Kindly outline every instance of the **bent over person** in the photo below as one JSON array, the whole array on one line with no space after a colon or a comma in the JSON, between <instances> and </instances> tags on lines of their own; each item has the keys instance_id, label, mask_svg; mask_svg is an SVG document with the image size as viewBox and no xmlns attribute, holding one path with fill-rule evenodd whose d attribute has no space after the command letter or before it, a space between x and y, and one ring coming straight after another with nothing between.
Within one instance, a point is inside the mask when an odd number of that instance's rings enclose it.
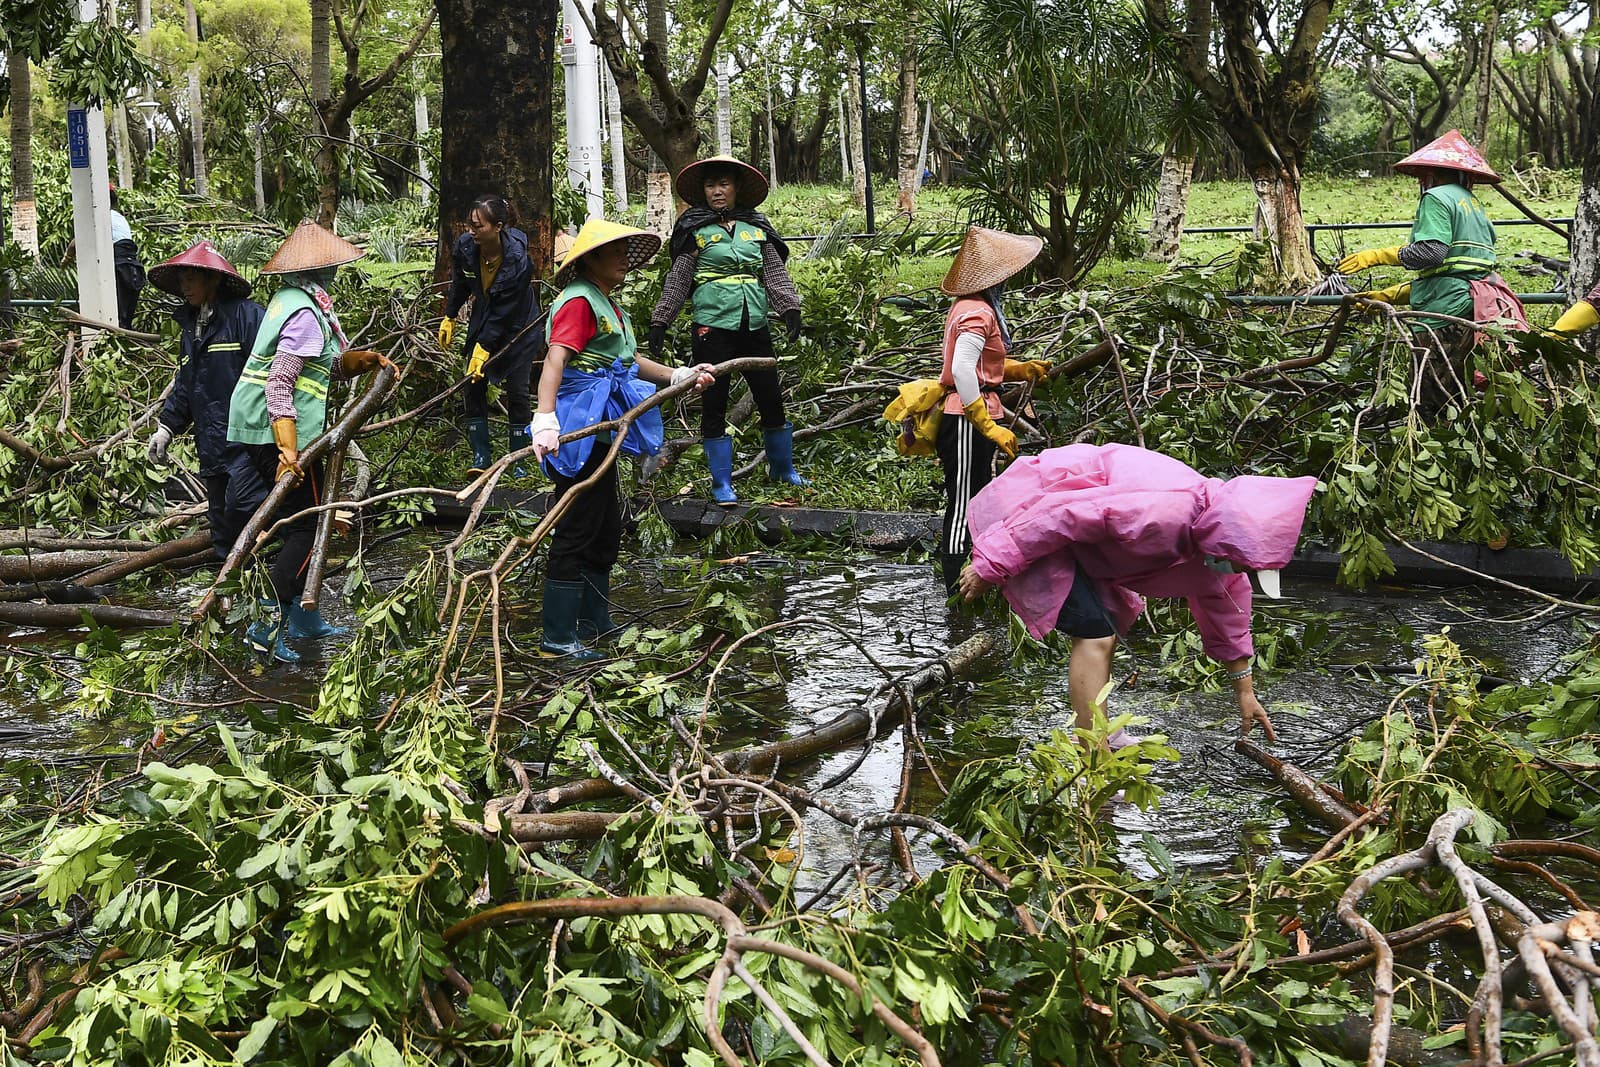
<instances>
[{"instance_id":1,"label":"bent over person","mask_svg":"<svg viewBox=\"0 0 1600 1067\"><path fill-rule=\"evenodd\" d=\"M1097 697L1109 682L1115 642L1129 631L1147 596L1184 598L1198 626L1206 654L1226 665L1240 712L1242 734L1259 724L1270 741L1276 733L1252 686L1251 583L1245 572L1255 572L1263 594L1279 596L1278 569L1287 564L1295 549L1317 479L1246 476L1225 480L1205 477L1174 458L1134 446L1078 444L1019 459L972 500L968 517L973 540L972 559L960 578L966 600L998 587L1035 639L1057 629L1072 638L1068 691L1079 729L1091 725ZM1120 732L1111 738L1113 748L1132 742Z\"/></svg>"},{"instance_id":2,"label":"bent over person","mask_svg":"<svg viewBox=\"0 0 1600 1067\"><path fill-rule=\"evenodd\" d=\"M279 514L291 515L325 501L324 461L302 466L298 454L326 428L329 385L335 376L349 378L390 362L376 351L351 350L328 292L339 267L363 256L362 250L310 221L302 222L261 270L262 275L281 275L282 287L271 296L253 348L230 401L228 439L242 446L235 462L241 468L229 485L229 507L241 527L262 504L273 485L287 473L296 476L295 486L280 506ZM246 636L253 649L290 664L301 658L284 639L337 637L348 631L325 622L319 609L309 611L300 605L316 524L314 513L295 518L281 532L281 544L269 568L276 613L274 621L252 623Z\"/></svg>"},{"instance_id":3,"label":"bent over person","mask_svg":"<svg viewBox=\"0 0 1600 1067\"><path fill-rule=\"evenodd\" d=\"M149 283L184 300L172 314L180 329L180 366L146 450L151 463L167 464L169 447L174 438L192 429L200 476L206 486L211 540L217 557L226 558L246 517L228 506L230 487L236 477L250 481L252 493L257 479L241 464L233 462L242 450L228 441L229 405L247 358L253 349L265 308L250 298L251 286L208 240L201 240L181 253L149 269Z\"/></svg>"}]
</instances>

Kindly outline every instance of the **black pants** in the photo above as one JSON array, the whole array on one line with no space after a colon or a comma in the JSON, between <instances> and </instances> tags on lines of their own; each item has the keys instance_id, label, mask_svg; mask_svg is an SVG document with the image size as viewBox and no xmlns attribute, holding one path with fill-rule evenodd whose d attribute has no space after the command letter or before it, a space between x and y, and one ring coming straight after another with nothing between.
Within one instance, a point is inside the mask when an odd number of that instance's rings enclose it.
<instances>
[{"instance_id":1,"label":"black pants","mask_svg":"<svg viewBox=\"0 0 1600 1067\"><path fill-rule=\"evenodd\" d=\"M993 461L997 447L964 416L947 412L940 420L936 444L944 475L945 506L940 551L943 556L964 558L970 553L971 543L967 525L967 503L993 478Z\"/></svg>"},{"instance_id":2,"label":"black pants","mask_svg":"<svg viewBox=\"0 0 1600 1067\"><path fill-rule=\"evenodd\" d=\"M692 329L694 361L714 364L741 357L772 357L774 353L769 329L749 330L731 330L695 324ZM787 422L778 372L775 367L742 371L758 409L763 429L781 429ZM731 383L730 377L720 376L702 395L701 435L706 439L726 436L726 412Z\"/></svg>"},{"instance_id":3,"label":"black pants","mask_svg":"<svg viewBox=\"0 0 1600 1067\"><path fill-rule=\"evenodd\" d=\"M229 444L222 458L222 469L203 476L207 492L208 518L213 549L218 559L225 559L231 551L243 526L270 489L261 479L247 451L249 446Z\"/></svg>"},{"instance_id":4,"label":"black pants","mask_svg":"<svg viewBox=\"0 0 1600 1067\"><path fill-rule=\"evenodd\" d=\"M225 486L225 526L233 531L234 538L264 501L275 480L279 454L276 445L240 445ZM304 589L306 570L315 534L317 514L313 513L299 518L279 530L280 544L270 566L270 579L276 599L281 603L296 603ZM308 467L300 484L291 490L270 522L323 502L324 464L320 459ZM213 544L217 543L214 527Z\"/></svg>"},{"instance_id":5,"label":"black pants","mask_svg":"<svg viewBox=\"0 0 1600 1067\"><path fill-rule=\"evenodd\" d=\"M1116 636L1116 630L1100 598L1097 585L1079 566L1075 571L1073 583L1058 615L1055 629L1073 638L1103 638Z\"/></svg>"},{"instance_id":6,"label":"black pants","mask_svg":"<svg viewBox=\"0 0 1600 1067\"><path fill-rule=\"evenodd\" d=\"M622 533L622 520L618 494L617 468L613 464L598 481L571 505L552 531L547 575L553 581L579 581L584 571L608 572L617 561ZM609 443L597 441L588 459L574 477L567 477L547 470L555 486L550 500L556 500L573 485L586 479L599 467L609 450Z\"/></svg>"},{"instance_id":7,"label":"black pants","mask_svg":"<svg viewBox=\"0 0 1600 1067\"><path fill-rule=\"evenodd\" d=\"M491 377L498 379L503 391L510 426L514 429L522 429L528 425L532 418L531 393L531 376L534 359L533 346L524 344L518 346L505 362L506 353L501 353L490 359L485 368L485 377L473 382L469 382L464 391L464 413L467 418L488 418L487 392Z\"/></svg>"}]
</instances>

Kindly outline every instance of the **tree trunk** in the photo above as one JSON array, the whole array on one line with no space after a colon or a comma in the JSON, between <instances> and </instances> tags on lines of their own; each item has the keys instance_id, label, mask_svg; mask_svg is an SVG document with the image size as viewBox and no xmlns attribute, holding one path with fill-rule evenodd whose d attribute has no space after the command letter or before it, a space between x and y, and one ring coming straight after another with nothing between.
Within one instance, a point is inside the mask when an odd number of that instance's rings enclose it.
<instances>
[{"instance_id":1,"label":"tree trunk","mask_svg":"<svg viewBox=\"0 0 1600 1067\"><path fill-rule=\"evenodd\" d=\"M1584 121L1586 140L1579 195L1573 212L1571 263L1568 275L1568 296L1573 300L1580 298L1600 279L1600 85L1592 85L1586 103ZM1600 331L1591 330L1580 341L1591 354L1600 351Z\"/></svg>"},{"instance_id":2,"label":"tree trunk","mask_svg":"<svg viewBox=\"0 0 1600 1067\"><path fill-rule=\"evenodd\" d=\"M614 78L608 65L602 65L602 81L606 98L607 125L612 171L612 189L618 211L625 213L628 208L627 167L622 109Z\"/></svg>"},{"instance_id":3,"label":"tree trunk","mask_svg":"<svg viewBox=\"0 0 1600 1067\"><path fill-rule=\"evenodd\" d=\"M839 132L839 145L841 164L841 176L840 180L842 184L850 181L851 170L850 157L850 125L844 101L844 95L847 90L842 90L836 98Z\"/></svg>"},{"instance_id":4,"label":"tree trunk","mask_svg":"<svg viewBox=\"0 0 1600 1067\"><path fill-rule=\"evenodd\" d=\"M38 230L31 149L32 117L31 69L27 53L13 50L8 55L8 73L10 81L10 124L12 191L12 238L33 257L38 257Z\"/></svg>"},{"instance_id":5,"label":"tree trunk","mask_svg":"<svg viewBox=\"0 0 1600 1067\"><path fill-rule=\"evenodd\" d=\"M1163 156L1158 191L1149 232L1149 246L1146 257L1152 261L1171 262L1177 257L1186 214L1187 199L1191 188L1195 159L1194 154L1183 154L1170 147Z\"/></svg>"},{"instance_id":6,"label":"tree trunk","mask_svg":"<svg viewBox=\"0 0 1600 1067\"><path fill-rule=\"evenodd\" d=\"M332 0L310 0L311 32L310 76L312 104L324 103L331 98L331 62L330 41L332 14Z\"/></svg>"},{"instance_id":7,"label":"tree trunk","mask_svg":"<svg viewBox=\"0 0 1600 1067\"><path fill-rule=\"evenodd\" d=\"M472 199L485 191L500 191L518 208L536 275L548 274L552 257L553 153L552 104L558 0L530 0L514 4L485 4L470 0L436 0L442 50L441 161L438 185L440 210L437 273L442 277L448 265L449 248L457 233L463 232ZM482 47L485 41L496 42L493 48Z\"/></svg>"},{"instance_id":8,"label":"tree trunk","mask_svg":"<svg viewBox=\"0 0 1600 1067\"><path fill-rule=\"evenodd\" d=\"M766 138L769 154L769 185L772 190L779 188L780 172L773 114L773 104L769 65L763 62L763 77L765 93L765 123Z\"/></svg>"},{"instance_id":9,"label":"tree trunk","mask_svg":"<svg viewBox=\"0 0 1600 1067\"><path fill-rule=\"evenodd\" d=\"M1493 98L1492 81L1494 66L1494 54L1497 37L1500 14L1498 5L1493 5L1490 10L1484 34L1480 60L1481 64L1478 80L1478 97L1473 130L1473 144L1484 151L1487 135L1490 107ZM1413 149L1421 147L1414 145Z\"/></svg>"},{"instance_id":10,"label":"tree trunk","mask_svg":"<svg viewBox=\"0 0 1600 1067\"><path fill-rule=\"evenodd\" d=\"M253 153L253 184L255 209L258 214L264 215L266 210L266 201L264 185L264 150L262 124L258 123L254 126L252 139Z\"/></svg>"},{"instance_id":11,"label":"tree trunk","mask_svg":"<svg viewBox=\"0 0 1600 1067\"><path fill-rule=\"evenodd\" d=\"M208 195L207 169L199 58L199 25L197 12L193 0L185 0L184 7L186 31L194 57L187 69L188 105L191 133L192 163L195 195L203 197Z\"/></svg>"},{"instance_id":12,"label":"tree trunk","mask_svg":"<svg viewBox=\"0 0 1600 1067\"><path fill-rule=\"evenodd\" d=\"M918 72L917 38L918 32L916 20L908 16L906 28L902 39L899 84L898 181L897 209L914 216L920 179L919 158L919 110L917 102Z\"/></svg>"},{"instance_id":13,"label":"tree trunk","mask_svg":"<svg viewBox=\"0 0 1600 1067\"><path fill-rule=\"evenodd\" d=\"M849 78L844 93L850 146L852 194L856 207L864 209L866 202L866 162L864 156L861 103L859 95L849 86Z\"/></svg>"},{"instance_id":14,"label":"tree trunk","mask_svg":"<svg viewBox=\"0 0 1600 1067\"><path fill-rule=\"evenodd\" d=\"M317 224L330 231L334 229L342 188L342 147L350 140L352 131L348 120L342 117L342 109L333 109L325 102L316 108L322 135L317 141L314 153L314 162L318 177L319 190Z\"/></svg>"},{"instance_id":15,"label":"tree trunk","mask_svg":"<svg viewBox=\"0 0 1600 1067\"><path fill-rule=\"evenodd\" d=\"M663 241L669 239L676 214L671 173L663 170L653 170L647 173L646 228L662 237Z\"/></svg>"},{"instance_id":16,"label":"tree trunk","mask_svg":"<svg viewBox=\"0 0 1600 1067\"><path fill-rule=\"evenodd\" d=\"M1312 255L1301 208L1299 184L1292 175L1280 169L1268 167L1255 170L1253 182L1258 204L1257 220L1258 231L1271 240L1278 261L1276 266L1284 284L1294 289L1313 285L1321 280L1321 274Z\"/></svg>"}]
</instances>

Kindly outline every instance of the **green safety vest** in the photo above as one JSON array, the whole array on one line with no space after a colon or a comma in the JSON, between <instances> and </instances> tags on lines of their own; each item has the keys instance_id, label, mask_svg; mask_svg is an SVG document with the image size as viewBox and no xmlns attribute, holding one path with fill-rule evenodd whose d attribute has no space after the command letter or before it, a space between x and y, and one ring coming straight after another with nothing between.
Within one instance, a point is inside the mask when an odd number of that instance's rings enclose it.
<instances>
[{"instance_id":1,"label":"green safety vest","mask_svg":"<svg viewBox=\"0 0 1600 1067\"><path fill-rule=\"evenodd\" d=\"M296 412L297 448L302 449L323 431L326 420L328 391L333 361L339 354L337 340L327 318L308 292L295 287L285 286L272 295L252 350L232 395L229 412L228 437L230 441L252 444L270 444L274 442L266 400L265 389L271 365L283 327L294 314L307 309L313 313L324 338L324 345L320 355L307 359L294 385L293 396Z\"/></svg>"},{"instance_id":2,"label":"green safety vest","mask_svg":"<svg viewBox=\"0 0 1600 1067\"><path fill-rule=\"evenodd\" d=\"M768 299L761 275L764 264L763 252L766 235L760 227L748 222L735 220L731 232L715 222L701 227L694 234L698 252L693 299L693 320L695 324L733 330L744 329L759 330L768 324Z\"/></svg>"},{"instance_id":3,"label":"green safety vest","mask_svg":"<svg viewBox=\"0 0 1600 1067\"><path fill-rule=\"evenodd\" d=\"M636 355L636 340L630 323L608 296L587 279L580 277L570 282L562 291L551 308L548 321L552 323L563 306L571 300L582 299L588 303L595 317L597 330L584 349L569 360L567 367L590 373L609 369L619 357L625 365L634 362Z\"/></svg>"},{"instance_id":4,"label":"green safety vest","mask_svg":"<svg viewBox=\"0 0 1600 1067\"><path fill-rule=\"evenodd\" d=\"M1495 231L1481 203L1469 189L1457 184L1444 184L1424 191L1411 234L1411 242L1435 240L1449 245L1444 264L1420 272L1413 284L1410 301L1414 309L1472 318L1472 302L1469 281L1489 276L1496 267ZM1416 328L1426 325L1425 321L1418 321Z\"/></svg>"}]
</instances>

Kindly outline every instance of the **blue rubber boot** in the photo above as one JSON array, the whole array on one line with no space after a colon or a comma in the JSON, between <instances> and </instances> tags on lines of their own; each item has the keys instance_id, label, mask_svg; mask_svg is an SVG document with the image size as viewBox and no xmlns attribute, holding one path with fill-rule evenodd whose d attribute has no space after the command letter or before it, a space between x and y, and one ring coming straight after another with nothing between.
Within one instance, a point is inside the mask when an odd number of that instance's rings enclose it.
<instances>
[{"instance_id":1,"label":"blue rubber boot","mask_svg":"<svg viewBox=\"0 0 1600 1067\"><path fill-rule=\"evenodd\" d=\"M786 423L780 428L763 430L764 441L770 477L773 481L798 486L806 486L812 483L800 475L794 468L793 455L792 424Z\"/></svg>"},{"instance_id":2,"label":"blue rubber boot","mask_svg":"<svg viewBox=\"0 0 1600 1067\"><path fill-rule=\"evenodd\" d=\"M730 437L725 436L703 440L703 446L711 478L711 497L718 505L731 506L738 501L732 485L733 443Z\"/></svg>"},{"instance_id":3,"label":"blue rubber boot","mask_svg":"<svg viewBox=\"0 0 1600 1067\"><path fill-rule=\"evenodd\" d=\"M489 467L492 462L491 444L488 418L468 418L465 423L468 440L473 456L473 464L468 472L469 476L476 476Z\"/></svg>"},{"instance_id":4,"label":"blue rubber boot","mask_svg":"<svg viewBox=\"0 0 1600 1067\"><path fill-rule=\"evenodd\" d=\"M289 607L287 614L287 636L291 638L312 638L317 639L344 636L350 632L348 628L330 624L323 619L320 608L309 610L296 603Z\"/></svg>"},{"instance_id":5,"label":"blue rubber boot","mask_svg":"<svg viewBox=\"0 0 1600 1067\"><path fill-rule=\"evenodd\" d=\"M528 432L526 426L521 427L511 426L509 430L509 452L515 452L531 446L531 436ZM511 475L518 478L527 477L527 472L523 463L519 461L512 467Z\"/></svg>"},{"instance_id":6,"label":"blue rubber boot","mask_svg":"<svg viewBox=\"0 0 1600 1067\"><path fill-rule=\"evenodd\" d=\"M540 645L540 654L547 657L563 657L575 661L589 661L603 658L601 654L582 644L577 635L577 621L584 585L581 581L561 581L552 579L545 582L542 613L543 619L543 633Z\"/></svg>"},{"instance_id":7,"label":"blue rubber boot","mask_svg":"<svg viewBox=\"0 0 1600 1067\"><path fill-rule=\"evenodd\" d=\"M283 663L292 664L300 662L301 656L284 643L284 617L289 605L275 602L263 602L271 605L277 614L274 620L259 620L251 624L246 630L246 641L256 651Z\"/></svg>"},{"instance_id":8,"label":"blue rubber boot","mask_svg":"<svg viewBox=\"0 0 1600 1067\"><path fill-rule=\"evenodd\" d=\"M577 630L579 638L586 641L598 641L610 639L620 632L621 628L615 625L609 613L610 597L610 571L582 571L583 587L578 611Z\"/></svg>"}]
</instances>

